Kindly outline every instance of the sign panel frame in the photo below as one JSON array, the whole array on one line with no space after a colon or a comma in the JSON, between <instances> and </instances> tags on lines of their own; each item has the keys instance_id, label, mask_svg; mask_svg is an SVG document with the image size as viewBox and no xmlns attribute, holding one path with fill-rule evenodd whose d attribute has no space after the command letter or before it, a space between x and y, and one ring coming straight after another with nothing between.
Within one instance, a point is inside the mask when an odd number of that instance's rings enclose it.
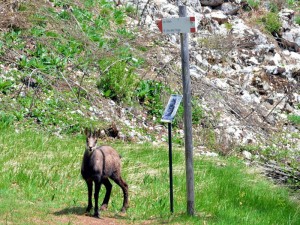
<instances>
[{"instance_id":1,"label":"sign panel frame","mask_svg":"<svg viewBox=\"0 0 300 225\"><path fill-rule=\"evenodd\" d=\"M189 17L185 17L171 18L164 18L162 19L157 21L156 23L158 27L161 32L166 34L179 33L193 33L197 32L196 22L196 18L193 16Z\"/></svg>"},{"instance_id":2,"label":"sign panel frame","mask_svg":"<svg viewBox=\"0 0 300 225\"><path fill-rule=\"evenodd\" d=\"M168 103L165 109L162 117L161 122L165 122L172 123L172 121L173 121L178 109L183 96L181 95L172 94L169 99Z\"/></svg>"}]
</instances>

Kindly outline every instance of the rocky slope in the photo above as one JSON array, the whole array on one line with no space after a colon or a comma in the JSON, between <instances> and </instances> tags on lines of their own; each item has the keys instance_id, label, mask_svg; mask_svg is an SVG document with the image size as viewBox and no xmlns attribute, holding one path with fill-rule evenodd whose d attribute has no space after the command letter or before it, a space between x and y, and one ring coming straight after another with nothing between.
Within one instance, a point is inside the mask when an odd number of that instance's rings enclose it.
<instances>
[{"instance_id":1,"label":"rocky slope","mask_svg":"<svg viewBox=\"0 0 300 225\"><path fill-rule=\"evenodd\" d=\"M192 94L197 97L205 109L207 117L199 126L195 127L194 139L201 139L195 143L196 153L213 155L208 147L203 147L203 142L207 142L208 135L203 135L207 129L213 129L217 136L217 151L226 154L232 152L235 146L257 146L253 149L240 149L244 157L251 161L265 158L263 153L267 149L269 158L277 159L271 163L284 162L285 165L293 161L293 167L299 165L300 157L299 123L291 123L288 118L292 115L300 117L300 27L294 20L299 14L299 9L293 10L283 6L278 11L278 20L281 26L277 32L268 32L264 26L256 21L263 20L270 10L273 1L263 1L258 9L254 9L245 1L236 0L228 1L198 1L190 1L186 3L189 16L196 16L198 23L198 33L190 35L190 72L192 79ZM180 68L180 41L178 33L173 35L161 35L167 44L161 47L160 54L153 55L153 61L157 60L163 64L166 72L160 72L159 77L171 83L175 76L180 85L180 69L174 70L174 68ZM139 22L145 28L155 33L159 32L155 24L156 19L179 16L177 2L162 0L158 1L132 1L133 5L138 5L142 13L142 18ZM174 50L167 52L174 47L179 50L174 55ZM286 152L289 157L282 157L282 152Z\"/></svg>"}]
</instances>

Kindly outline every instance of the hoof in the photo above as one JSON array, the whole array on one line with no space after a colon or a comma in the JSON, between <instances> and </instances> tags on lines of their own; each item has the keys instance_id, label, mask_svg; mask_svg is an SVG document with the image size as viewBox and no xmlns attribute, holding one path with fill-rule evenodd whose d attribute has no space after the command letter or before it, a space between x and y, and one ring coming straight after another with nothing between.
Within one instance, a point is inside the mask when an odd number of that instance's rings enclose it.
<instances>
[{"instance_id":1,"label":"hoof","mask_svg":"<svg viewBox=\"0 0 300 225\"><path fill-rule=\"evenodd\" d=\"M123 206L120 212L122 213L126 213L126 208L124 207Z\"/></svg>"},{"instance_id":2,"label":"hoof","mask_svg":"<svg viewBox=\"0 0 300 225\"><path fill-rule=\"evenodd\" d=\"M93 206L88 206L86 209L86 213L89 213Z\"/></svg>"},{"instance_id":3,"label":"hoof","mask_svg":"<svg viewBox=\"0 0 300 225\"><path fill-rule=\"evenodd\" d=\"M106 211L108 209L108 205L107 204L103 204L100 209L102 211Z\"/></svg>"},{"instance_id":4,"label":"hoof","mask_svg":"<svg viewBox=\"0 0 300 225\"><path fill-rule=\"evenodd\" d=\"M97 212L95 212L93 216L94 217L100 219L100 214Z\"/></svg>"}]
</instances>

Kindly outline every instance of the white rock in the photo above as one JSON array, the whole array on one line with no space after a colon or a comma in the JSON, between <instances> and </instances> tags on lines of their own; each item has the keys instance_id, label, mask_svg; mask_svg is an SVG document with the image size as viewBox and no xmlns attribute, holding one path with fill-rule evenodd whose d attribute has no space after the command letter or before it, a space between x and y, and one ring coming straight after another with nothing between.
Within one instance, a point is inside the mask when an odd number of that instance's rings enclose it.
<instances>
[{"instance_id":1,"label":"white rock","mask_svg":"<svg viewBox=\"0 0 300 225\"><path fill-rule=\"evenodd\" d=\"M252 57L247 61L254 65L259 65L259 63L256 57Z\"/></svg>"},{"instance_id":2,"label":"white rock","mask_svg":"<svg viewBox=\"0 0 300 225\"><path fill-rule=\"evenodd\" d=\"M273 61L277 67L278 66L281 65L281 60L282 60L281 56L277 53L276 52L273 58Z\"/></svg>"},{"instance_id":3,"label":"white rock","mask_svg":"<svg viewBox=\"0 0 300 225\"><path fill-rule=\"evenodd\" d=\"M218 11L214 11L211 13L211 17L214 21L215 20L220 24L222 24L228 21L228 16L223 13L224 12Z\"/></svg>"},{"instance_id":4,"label":"white rock","mask_svg":"<svg viewBox=\"0 0 300 225\"><path fill-rule=\"evenodd\" d=\"M245 159L250 160L251 160L252 156L253 155L249 152L244 150L242 153Z\"/></svg>"},{"instance_id":5,"label":"white rock","mask_svg":"<svg viewBox=\"0 0 300 225\"><path fill-rule=\"evenodd\" d=\"M218 157L218 154L214 152L208 152L201 154L209 157Z\"/></svg>"},{"instance_id":6,"label":"white rock","mask_svg":"<svg viewBox=\"0 0 300 225\"><path fill-rule=\"evenodd\" d=\"M217 78L211 81L212 83L213 84L218 88L222 90L226 90L230 87L229 84L228 85L226 81L228 80L222 79Z\"/></svg>"}]
</instances>

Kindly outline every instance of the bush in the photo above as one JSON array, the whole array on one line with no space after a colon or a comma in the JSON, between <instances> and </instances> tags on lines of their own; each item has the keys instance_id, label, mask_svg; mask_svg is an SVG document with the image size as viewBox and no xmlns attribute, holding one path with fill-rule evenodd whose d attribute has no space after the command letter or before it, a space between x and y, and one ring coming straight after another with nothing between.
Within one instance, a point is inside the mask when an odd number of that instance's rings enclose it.
<instances>
[{"instance_id":1,"label":"bush","mask_svg":"<svg viewBox=\"0 0 300 225\"><path fill-rule=\"evenodd\" d=\"M295 17L295 23L299 25L300 25L300 15L299 15Z\"/></svg>"},{"instance_id":2,"label":"bush","mask_svg":"<svg viewBox=\"0 0 300 225\"><path fill-rule=\"evenodd\" d=\"M165 86L160 82L159 82L152 80L144 80L140 82L138 87L136 91L136 94L141 105L143 105L151 116L161 117L164 109L164 106L161 97L163 91L165 91L165 93L171 93L170 88Z\"/></svg>"},{"instance_id":3,"label":"bush","mask_svg":"<svg viewBox=\"0 0 300 225\"><path fill-rule=\"evenodd\" d=\"M269 12L261 19L261 21L264 25L265 29L272 34L277 33L278 33L281 27L281 23L279 19L279 17L277 13Z\"/></svg>"},{"instance_id":4,"label":"bush","mask_svg":"<svg viewBox=\"0 0 300 225\"><path fill-rule=\"evenodd\" d=\"M250 8L255 10L258 9L258 8L260 4L260 0L247 0L247 2Z\"/></svg>"},{"instance_id":5,"label":"bush","mask_svg":"<svg viewBox=\"0 0 300 225\"><path fill-rule=\"evenodd\" d=\"M202 107L201 107L196 99L192 98L191 102L192 104L192 123L193 125L197 125L201 123L201 121L204 117L204 111ZM173 125L174 123L174 127L178 127L180 125L178 124L183 124L184 110L184 108L183 103L181 103L178 109L177 115L174 120Z\"/></svg>"},{"instance_id":6,"label":"bush","mask_svg":"<svg viewBox=\"0 0 300 225\"><path fill-rule=\"evenodd\" d=\"M121 61L117 61L116 59L106 59L100 62L100 66L104 72L100 78L97 82L97 86L99 90L101 90L104 96L118 102L129 102L134 95L137 82L137 76L134 72L134 68L129 63L130 59Z\"/></svg>"},{"instance_id":7,"label":"bush","mask_svg":"<svg viewBox=\"0 0 300 225\"><path fill-rule=\"evenodd\" d=\"M289 115L288 118L289 121L296 125L300 125L300 116L298 115L291 114L293 115Z\"/></svg>"}]
</instances>

